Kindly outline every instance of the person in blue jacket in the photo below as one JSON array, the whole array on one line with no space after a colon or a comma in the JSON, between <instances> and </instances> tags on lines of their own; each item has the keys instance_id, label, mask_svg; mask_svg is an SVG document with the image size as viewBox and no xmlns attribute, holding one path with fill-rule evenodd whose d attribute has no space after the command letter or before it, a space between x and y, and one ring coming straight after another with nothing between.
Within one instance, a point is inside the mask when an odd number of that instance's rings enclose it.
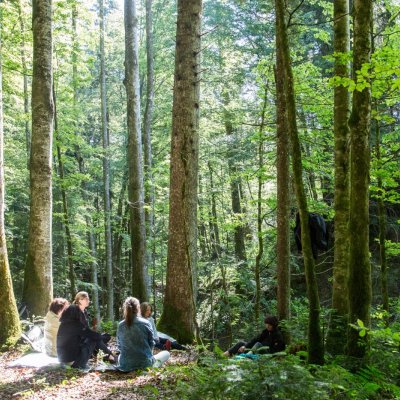
<instances>
[{"instance_id":1,"label":"person in blue jacket","mask_svg":"<svg viewBox=\"0 0 400 400\"><path fill-rule=\"evenodd\" d=\"M277 317L269 315L267 315L264 320L265 325L266 329L265 329L257 336L252 339L248 342L240 341L233 346L224 353L225 356L231 356L239 353L245 353L249 351L255 352L262 347L267 347L266 351L260 350L260 353L274 353L286 350L285 349L285 344L283 336L278 326L279 322Z\"/></svg>"},{"instance_id":2,"label":"person in blue jacket","mask_svg":"<svg viewBox=\"0 0 400 400\"><path fill-rule=\"evenodd\" d=\"M169 351L162 351L153 356L153 349L155 342L154 334L150 322L146 319L141 317L140 312L140 303L138 299L133 297L128 297L123 304L123 311L124 319L119 324L117 330L117 342L120 352L117 366L119 370L127 372L139 369L143 369L154 366L159 367L169 359L170 355Z\"/></svg>"}]
</instances>

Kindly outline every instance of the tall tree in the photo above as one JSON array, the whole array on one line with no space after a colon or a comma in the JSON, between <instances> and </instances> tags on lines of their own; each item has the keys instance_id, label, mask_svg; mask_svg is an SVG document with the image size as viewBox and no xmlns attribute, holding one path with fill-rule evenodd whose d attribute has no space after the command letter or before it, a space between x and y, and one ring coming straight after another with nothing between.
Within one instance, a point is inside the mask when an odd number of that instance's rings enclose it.
<instances>
[{"instance_id":1,"label":"tall tree","mask_svg":"<svg viewBox=\"0 0 400 400\"><path fill-rule=\"evenodd\" d=\"M330 319L330 325L327 340L327 349L334 354L340 354L345 350L348 315L348 292L347 288L349 247L348 242L349 198L349 131L348 120L350 113L350 98L348 88L340 83L335 85L334 92L334 126L335 148L335 189L334 198L335 218L333 286L332 299L332 311ZM349 0L336 0L334 4L334 46L335 56L334 79L343 79L349 78L349 67L348 56L350 48L349 13Z\"/></svg>"},{"instance_id":2,"label":"tall tree","mask_svg":"<svg viewBox=\"0 0 400 400\"><path fill-rule=\"evenodd\" d=\"M131 246L132 248L132 295L138 298L142 301L147 301L148 297L148 290L146 260L146 226L145 228L143 169L142 152L142 145L140 123L140 95L139 74L138 51L138 21L136 13L136 9L135 0L125 0L125 13L124 17L125 27L125 83L127 95L128 142L128 156L129 184L128 195L130 211Z\"/></svg>"},{"instance_id":3,"label":"tall tree","mask_svg":"<svg viewBox=\"0 0 400 400\"><path fill-rule=\"evenodd\" d=\"M289 184L290 180L289 157L289 138L287 128L287 111L285 93L285 75L283 52L277 51L276 58L275 78L276 86L276 113L277 131L276 135L277 147L277 235L276 239L277 265L277 306L279 319L288 319L290 316L290 251L289 218L290 192ZM277 34L275 39L277 49L282 49L281 36Z\"/></svg>"},{"instance_id":4,"label":"tall tree","mask_svg":"<svg viewBox=\"0 0 400 400\"><path fill-rule=\"evenodd\" d=\"M354 9L353 20L354 31L353 62L353 78L356 82L356 87L353 93L351 115L349 120L351 145L350 158L350 208L349 231L349 300L350 322L354 323L359 319L366 325L369 325L370 319L371 291L371 275L369 255L369 177L370 155L369 139L370 131L371 97L368 73L363 72L370 62L371 40L372 6L372 0L355 0L353 5ZM356 329L350 328L348 336L348 353L353 356L362 358L365 354L369 335L360 338Z\"/></svg>"},{"instance_id":5,"label":"tall tree","mask_svg":"<svg viewBox=\"0 0 400 400\"><path fill-rule=\"evenodd\" d=\"M202 0L178 0L174 85L171 149L169 233L168 244L167 278L163 312L159 323L160 327L173 335L180 341L184 343L191 342L194 338L196 326L195 317L194 284L197 259L196 255L197 247L197 201L198 179L198 153L199 131L200 60Z\"/></svg>"},{"instance_id":6,"label":"tall tree","mask_svg":"<svg viewBox=\"0 0 400 400\"><path fill-rule=\"evenodd\" d=\"M4 195L5 191L4 174L4 165L3 150L4 146L3 117L2 71L2 44L1 37L3 20L2 19L2 3L0 0L0 318L1 322L0 327L0 346L4 344L13 344L20 338L20 326L18 312L14 295L13 286L9 266L5 232L4 211Z\"/></svg>"},{"instance_id":7,"label":"tall tree","mask_svg":"<svg viewBox=\"0 0 400 400\"><path fill-rule=\"evenodd\" d=\"M104 210L104 221L105 239L106 255L105 259L106 265L107 295L107 316L110 321L114 321L114 295L112 253L111 211L110 186L110 173L109 150L108 110L107 105L106 78L105 60L104 37L105 28L104 1L99 0L100 24L100 84L101 106L101 125L103 149L103 188Z\"/></svg>"},{"instance_id":8,"label":"tall tree","mask_svg":"<svg viewBox=\"0 0 400 400\"><path fill-rule=\"evenodd\" d=\"M293 77L288 39L287 25L285 19L285 4L283 0L275 0L276 10L276 35L280 35L280 39L277 43L277 52L281 58L285 73L285 82L284 87L287 117L287 126L289 134L294 180L294 184L301 226L301 239L309 305L308 338L308 362L322 365L324 361L324 356L323 339L320 326L320 307L313 255L312 253L308 217L307 201L302 178L302 158L296 118L296 109Z\"/></svg>"},{"instance_id":9,"label":"tall tree","mask_svg":"<svg viewBox=\"0 0 400 400\"><path fill-rule=\"evenodd\" d=\"M25 269L23 299L31 313L37 315L45 315L53 294L52 271L52 147L53 125L52 70L52 0L33 0L32 4L33 54L32 102L32 134L30 168L30 207L28 251Z\"/></svg>"}]
</instances>

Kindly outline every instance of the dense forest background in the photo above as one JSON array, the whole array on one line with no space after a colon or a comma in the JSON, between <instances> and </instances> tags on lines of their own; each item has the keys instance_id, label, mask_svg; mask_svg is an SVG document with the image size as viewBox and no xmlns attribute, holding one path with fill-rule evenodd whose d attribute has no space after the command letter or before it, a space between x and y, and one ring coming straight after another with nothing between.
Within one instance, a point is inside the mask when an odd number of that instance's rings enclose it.
<instances>
[{"instance_id":1,"label":"dense forest background","mask_svg":"<svg viewBox=\"0 0 400 400\"><path fill-rule=\"evenodd\" d=\"M126 60L123 3L118 1L99 1L58 0L53 2L53 99L55 104L52 162L52 271L54 296L71 298L77 290L88 290L94 300L92 316L106 325L121 318L120 306L125 297L132 294L153 301L157 319L162 314L168 277L167 270L169 227L174 210L170 210L171 133L173 129L172 113L174 90L177 9L175 0L137 1L138 73L139 146L144 149L131 154L127 126ZM296 248L293 232L297 210L295 177L288 176L288 220L290 227L290 281L279 280L277 222L280 197L277 193L278 153L277 132L279 96L277 85L280 70L275 38L276 5L266 1L204 0L199 73L200 99L198 166L195 188L197 208L195 256L191 255L194 306L200 337L223 347L239 336L252 332L265 313L277 314L284 319L294 342L303 341L307 335L308 315L307 283L302 254ZM321 305L320 325L325 339L328 330L332 307L335 239L335 175L334 88L345 87L349 97L366 89L371 91L368 146L370 161L362 167L369 178L369 218L367 222L372 300L367 306L394 315L399 312L400 269L399 122L400 53L399 4L396 0L374 1L370 35L372 51L370 60L353 76L338 76L334 71L335 63L349 64L353 59L353 52L334 52L334 4L330 1L287 2L284 16L287 24L299 140L302 159L302 178L309 211L324 216L330 238L327 251L319 252L314 269ZM1 2L4 135L5 224L9 263L17 304L24 302L24 283L27 279L26 262L29 244L31 129L33 47L31 3L23 0ZM128 172L128 163L139 156L143 167L143 196L141 202L145 219L144 289L137 289L137 252L132 230L143 222L132 221L135 202L129 194L132 182ZM288 283L289 312L285 313L278 303L278 292ZM152 12L151 47L146 29L146 8L150 3ZM353 234L349 233L340 240L349 242ZM154 63L149 70L149 54Z\"/></svg>"}]
</instances>

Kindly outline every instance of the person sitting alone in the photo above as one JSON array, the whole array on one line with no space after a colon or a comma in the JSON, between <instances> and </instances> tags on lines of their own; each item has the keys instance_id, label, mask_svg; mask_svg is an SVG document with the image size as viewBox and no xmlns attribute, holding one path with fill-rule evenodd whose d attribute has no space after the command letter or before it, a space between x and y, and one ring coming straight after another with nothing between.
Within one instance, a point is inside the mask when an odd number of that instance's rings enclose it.
<instances>
[{"instance_id":1,"label":"person sitting alone","mask_svg":"<svg viewBox=\"0 0 400 400\"><path fill-rule=\"evenodd\" d=\"M151 316L152 312L152 307L150 303L146 302L142 302L140 305L142 317L146 318L150 323L152 327L154 335L155 343L155 348L162 350L168 350L172 349L177 350L187 350L184 346L180 344L173 338L163 333L157 331L153 317Z\"/></svg>"},{"instance_id":2,"label":"person sitting alone","mask_svg":"<svg viewBox=\"0 0 400 400\"><path fill-rule=\"evenodd\" d=\"M60 320L60 325L57 336L57 350L59 362L71 364L72 368L88 369L88 361L94 352L100 350L109 355L109 360L114 362L114 357L112 353L105 344L103 336L99 333L90 329L88 322L86 308L88 307L90 300L87 292L81 291L76 294L74 304L70 305L62 314Z\"/></svg>"},{"instance_id":3,"label":"person sitting alone","mask_svg":"<svg viewBox=\"0 0 400 400\"><path fill-rule=\"evenodd\" d=\"M49 304L49 309L45 317L44 332L44 349L46 354L52 357L57 357L57 334L59 329L60 323L60 317L64 310L69 306L69 301L63 298L56 298Z\"/></svg>"},{"instance_id":4,"label":"person sitting alone","mask_svg":"<svg viewBox=\"0 0 400 400\"><path fill-rule=\"evenodd\" d=\"M123 308L124 319L119 324L117 330L117 342L120 352L117 368L121 371L128 372L139 369L143 369L154 366L159 367L165 363L169 358L171 354L167 351L162 351L153 356L153 348L155 343L153 329L150 322L146 319L140 316L140 304L138 299L133 297L129 297L124 301Z\"/></svg>"},{"instance_id":5,"label":"person sitting alone","mask_svg":"<svg viewBox=\"0 0 400 400\"><path fill-rule=\"evenodd\" d=\"M257 336L248 342L240 341L230 348L225 352L223 354L228 357L239 353L253 352L257 352L261 354L270 353L270 354L279 352L285 350L285 344L283 336L278 326L279 322L276 316L267 315L264 320L265 325L266 329L265 329ZM268 349L263 349L261 348L268 347Z\"/></svg>"}]
</instances>

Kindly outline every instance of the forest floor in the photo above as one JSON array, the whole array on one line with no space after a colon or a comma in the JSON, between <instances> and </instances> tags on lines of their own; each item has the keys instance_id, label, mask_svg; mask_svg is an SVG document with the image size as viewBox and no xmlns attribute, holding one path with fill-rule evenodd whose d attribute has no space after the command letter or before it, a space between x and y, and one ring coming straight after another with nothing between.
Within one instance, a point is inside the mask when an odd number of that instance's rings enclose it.
<instances>
[{"instance_id":1,"label":"forest floor","mask_svg":"<svg viewBox=\"0 0 400 400\"><path fill-rule=\"evenodd\" d=\"M85 373L71 368L67 369L59 368L43 369L20 367L6 367L9 363L24 354L23 348L17 348L8 352L0 354L0 400L13 399L57 399L61 400L78 399L91 399L95 400L106 399L140 399L174 399L174 388L177 378L172 372L166 373L166 367L151 369L146 372L123 373L116 371L109 371L101 372L97 371ZM171 366L181 366L193 363L197 357L197 353L193 350L186 351L172 351L171 356L166 365Z\"/></svg>"}]
</instances>

